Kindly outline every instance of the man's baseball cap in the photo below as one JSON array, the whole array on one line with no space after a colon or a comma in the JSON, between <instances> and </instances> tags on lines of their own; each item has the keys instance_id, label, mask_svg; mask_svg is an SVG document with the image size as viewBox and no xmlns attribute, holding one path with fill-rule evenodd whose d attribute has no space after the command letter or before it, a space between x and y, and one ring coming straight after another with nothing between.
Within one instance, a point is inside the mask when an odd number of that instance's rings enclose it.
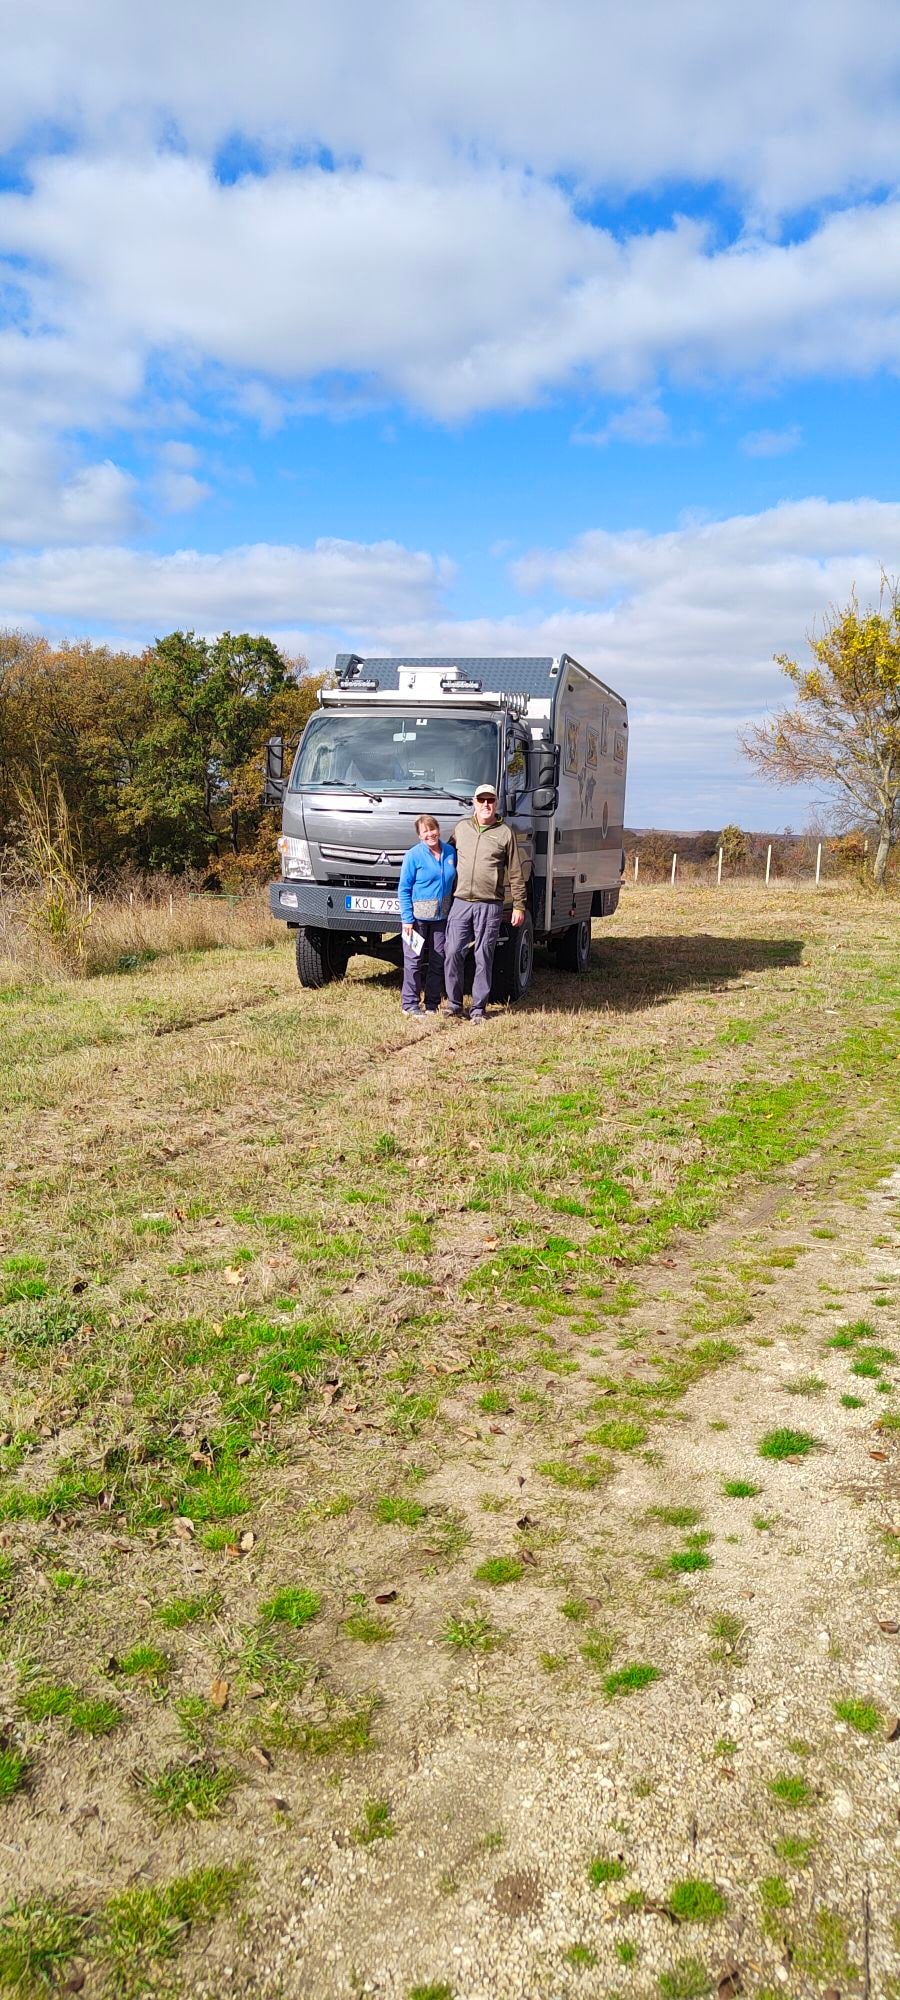
<instances>
[{"instance_id":1,"label":"man's baseball cap","mask_svg":"<svg viewBox=\"0 0 900 2000\"><path fill-rule=\"evenodd\" d=\"M490 783L482 783L475 790L473 794L473 803L479 800L496 799L497 795L496 786Z\"/></svg>"}]
</instances>

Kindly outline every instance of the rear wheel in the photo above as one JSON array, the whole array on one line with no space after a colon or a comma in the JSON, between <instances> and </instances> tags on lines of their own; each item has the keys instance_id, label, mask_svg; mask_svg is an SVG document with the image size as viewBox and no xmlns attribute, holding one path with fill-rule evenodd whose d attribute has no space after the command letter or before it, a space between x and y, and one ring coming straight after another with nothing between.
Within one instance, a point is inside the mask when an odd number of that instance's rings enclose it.
<instances>
[{"instance_id":1,"label":"rear wheel","mask_svg":"<svg viewBox=\"0 0 900 2000\"><path fill-rule=\"evenodd\" d=\"M580 974L586 973L589 964L591 943L591 925L589 920L584 920L569 927L556 944L556 954L560 968Z\"/></svg>"},{"instance_id":2,"label":"rear wheel","mask_svg":"<svg viewBox=\"0 0 900 2000\"><path fill-rule=\"evenodd\" d=\"M346 939L322 929L299 927L296 938L296 964L299 981L305 989L318 989L345 976L350 953Z\"/></svg>"},{"instance_id":3,"label":"rear wheel","mask_svg":"<svg viewBox=\"0 0 900 2000\"><path fill-rule=\"evenodd\" d=\"M516 927L510 927L508 940L495 953L491 994L495 1001L514 1002L523 998L530 984L533 966L534 939L531 914L526 913L523 923Z\"/></svg>"}]
</instances>

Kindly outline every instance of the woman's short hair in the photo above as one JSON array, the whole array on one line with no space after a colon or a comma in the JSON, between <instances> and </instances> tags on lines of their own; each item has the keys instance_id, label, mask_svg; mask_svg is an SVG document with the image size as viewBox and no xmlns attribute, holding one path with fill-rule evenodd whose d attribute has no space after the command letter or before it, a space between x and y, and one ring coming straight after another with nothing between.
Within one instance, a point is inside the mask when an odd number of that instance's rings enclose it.
<instances>
[{"instance_id":1,"label":"woman's short hair","mask_svg":"<svg viewBox=\"0 0 900 2000\"><path fill-rule=\"evenodd\" d=\"M438 820L431 814L425 813L418 816L415 821L415 826L417 833L422 834L425 829L435 829L439 834L440 828Z\"/></svg>"}]
</instances>

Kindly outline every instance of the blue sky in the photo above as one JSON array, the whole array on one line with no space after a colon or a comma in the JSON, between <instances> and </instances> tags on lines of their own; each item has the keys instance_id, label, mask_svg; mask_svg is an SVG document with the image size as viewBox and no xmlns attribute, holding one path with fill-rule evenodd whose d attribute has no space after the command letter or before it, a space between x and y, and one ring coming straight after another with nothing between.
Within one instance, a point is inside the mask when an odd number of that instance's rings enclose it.
<instances>
[{"instance_id":1,"label":"blue sky","mask_svg":"<svg viewBox=\"0 0 900 2000\"><path fill-rule=\"evenodd\" d=\"M737 753L737 733L787 693L771 655L796 650L831 603L877 596L881 568L900 570L897 367L900 360L900 14L880 0L826 17L808 1L749 0L742 12L638 0L625 17L590 0L473 0L329 4L190 7L161 0L146 19L112 1L36 0L9 25L0 100L0 624L137 646L176 626L265 630L320 669L343 646L396 653L572 650L624 692L632 711L630 821L687 826L802 824L813 802L764 790Z\"/></svg>"}]
</instances>

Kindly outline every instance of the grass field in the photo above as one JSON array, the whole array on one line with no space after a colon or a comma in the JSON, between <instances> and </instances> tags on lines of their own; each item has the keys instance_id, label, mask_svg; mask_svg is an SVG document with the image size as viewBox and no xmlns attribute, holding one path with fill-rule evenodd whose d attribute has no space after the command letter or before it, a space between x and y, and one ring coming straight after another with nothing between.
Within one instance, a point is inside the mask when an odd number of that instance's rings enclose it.
<instances>
[{"instance_id":1,"label":"grass field","mask_svg":"<svg viewBox=\"0 0 900 2000\"><path fill-rule=\"evenodd\" d=\"M0 986L3 1128L0 1224L0 1684L0 1993L173 1994L494 2000L494 1996L900 1995L900 1926L895 1882L900 1691L900 1267L898 906L838 889L639 889L597 933L586 980L539 968L528 1002L478 1030L400 1019L398 978L361 959L344 985L301 994L286 943L160 957L117 976Z\"/></svg>"}]
</instances>

